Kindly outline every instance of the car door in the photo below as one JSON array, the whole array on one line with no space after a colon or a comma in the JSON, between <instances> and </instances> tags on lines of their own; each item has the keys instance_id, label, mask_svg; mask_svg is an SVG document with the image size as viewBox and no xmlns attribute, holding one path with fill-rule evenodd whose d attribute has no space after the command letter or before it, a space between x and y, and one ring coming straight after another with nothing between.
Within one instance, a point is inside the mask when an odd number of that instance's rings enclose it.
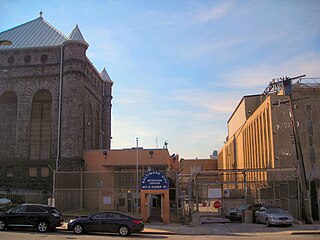
<instances>
[{"instance_id":1,"label":"car door","mask_svg":"<svg viewBox=\"0 0 320 240\"><path fill-rule=\"evenodd\" d=\"M48 211L38 206L29 205L31 206L27 206L26 214L25 218L25 222L29 225L36 226L40 218L43 220L48 219L48 215L47 217Z\"/></svg>"},{"instance_id":2,"label":"car door","mask_svg":"<svg viewBox=\"0 0 320 240\"><path fill-rule=\"evenodd\" d=\"M102 212L92 215L86 223L86 225L85 227L87 231L104 231L105 225L104 227L105 223L104 221L106 218L106 214L105 212Z\"/></svg>"},{"instance_id":3,"label":"car door","mask_svg":"<svg viewBox=\"0 0 320 240\"><path fill-rule=\"evenodd\" d=\"M259 212L259 222L264 223L266 223L266 208L262 207Z\"/></svg>"},{"instance_id":4,"label":"car door","mask_svg":"<svg viewBox=\"0 0 320 240\"><path fill-rule=\"evenodd\" d=\"M29 224L27 222L27 206L20 206L11 210L8 214L7 220L7 225L10 227L17 227L21 226L25 227L29 227L33 226Z\"/></svg>"},{"instance_id":5,"label":"car door","mask_svg":"<svg viewBox=\"0 0 320 240\"><path fill-rule=\"evenodd\" d=\"M105 222L105 230L106 228L108 232L117 232L119 227L124 224L125 219L124 219L122 214L115 212L109 212L107 216L107 218Z\"/></svg>"}]
</instances>

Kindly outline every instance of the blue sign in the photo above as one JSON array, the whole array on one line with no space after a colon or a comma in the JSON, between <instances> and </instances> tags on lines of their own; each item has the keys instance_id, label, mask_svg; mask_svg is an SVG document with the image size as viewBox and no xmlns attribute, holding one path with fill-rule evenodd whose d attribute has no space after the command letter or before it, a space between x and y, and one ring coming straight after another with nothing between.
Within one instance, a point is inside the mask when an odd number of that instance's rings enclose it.
<instances>
[{"instance_id":1,"label":"blue sign","mask_svg":"<svg viewBox=\"0 0 320 240\"><path fill-rule=\"evenodd\" d=\"M141 189L146 190L164 190L169 189L169 183L167 178L162 172L155 170L154 170L146 173L143 177L141 181Z\"/></svg>"}]
</instances>

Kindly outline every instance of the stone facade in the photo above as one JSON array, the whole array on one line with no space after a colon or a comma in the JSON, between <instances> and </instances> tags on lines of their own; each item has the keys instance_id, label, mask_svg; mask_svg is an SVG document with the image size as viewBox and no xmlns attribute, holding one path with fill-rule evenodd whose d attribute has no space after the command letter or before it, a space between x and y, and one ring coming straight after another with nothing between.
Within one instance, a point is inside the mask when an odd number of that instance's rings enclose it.
<instances>
[{"instance_id":1,"label":"stone facade","mask_svg":"<svg viewBox=\"0 0 320 240\"><path fill-rule=\"evenodd\" d=\"M81 167L83 151L90 149L110 149L111 131L111 101L112 81L104 81L100 74L92 64L86 55L88 45L80 41L67 40L61 46L42 47L15 49L0 49L0 187L7 189L17 188L52 190L52 169L56 168L57 161L59 166L57 170L77 170ZM59 125L59 110L60 96L61 98L61 122ZM60 82L61 84L61 97L60 94Z\"/></svg>"}]
</instances>

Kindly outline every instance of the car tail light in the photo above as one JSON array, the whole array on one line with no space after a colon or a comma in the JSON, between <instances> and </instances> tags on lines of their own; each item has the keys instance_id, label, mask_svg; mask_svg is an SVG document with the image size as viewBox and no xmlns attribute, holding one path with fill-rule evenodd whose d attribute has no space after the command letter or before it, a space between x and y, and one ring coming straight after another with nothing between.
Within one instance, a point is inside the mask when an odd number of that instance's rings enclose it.
<instances>
[{"instance_id":1,"label":"car tail light","mask_svg":"<svg viewBox=\"0 0 320 240\"><path fill-rule=\"evenodd\" d=\"M136 224L142 224L142 221L141 220L133 219L132 222Z\"/></svg>"}]
</instances>

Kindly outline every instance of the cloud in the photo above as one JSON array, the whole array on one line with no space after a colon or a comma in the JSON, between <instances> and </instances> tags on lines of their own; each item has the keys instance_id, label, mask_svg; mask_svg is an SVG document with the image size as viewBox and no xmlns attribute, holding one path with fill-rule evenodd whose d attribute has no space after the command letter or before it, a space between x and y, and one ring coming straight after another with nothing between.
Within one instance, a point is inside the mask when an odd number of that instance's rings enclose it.
<instances>
[{"instance_id":1,"label":"cloud","mask_svg":"<svg viewBox=\"0 0 320 240\"><path fill-rule=\"evenodd\" d=\"M201 43L197 44L192 43L192 46L187 47L183 46L179 48L179 53L182 57L183 59L188 60L195 60L203 57L208 56L211 58L214 56L219 56L219 58L223 58L223 54L218 54L220 53L233 48L234 47L240 44L244 41L243 37L239 37L239 38L230 39L226 40L222 40L218 42L216 41L210 41L212 40L199 44Z\"/></svg>"},{"instance_id":2,"label":"cloud","mask_svg":"<svg viewBox=\"0 0 320 240\"><path fill-rule=\"evenodd\" d=\"M139 136L140 145L146 148L155 146L155 140L157 136L160 147L163 141L168 140L170 148L179 153L183 157L194 158L192 157L208 158L213 148L217 148L221 147L226 134L226 121L239 100L237 95L231 94L226 94L211 92L207 90L199 89L185 89L175 90L171 92L165 97L160 99L163 104L159 107L150 107L158 104L158 99L154 98L156 90L150 90L138 88L124 90L113 110L112 134L113 138L112 143L112 148L121 148L134 146L134 139ZM121 104L125 109L125 118L120 108L117 104ZM139 96L141 100L141 105L136 100Z\"/></svg>"},{"instance_id":3,"label":"cloud","mask_svg":"<svg viewBox=\"0 0 320 240\"><path fill-rule=\"evenodd\" d=\"M195 14L192 15L195 17L193 17L191 22L195 24L196 23L203 23L207 22L212 21L221 17L227 14L230 8L231 8L231 4L229 2L225 2L219 6L215 7L208 8L199 10L196 10Z\"/></svg>"},{"instance_id":4,"label":"cloud","mask_svg":"<svg viewBox=\"0 0 320 240\"><path fill-rule=\"evenodd\" d=\"M217 6L212 6L205 8L196 6L190 10L190 9L178 12L177 11L171 12L167 12L151 10L145 10L143 14L139 15L138 17L141 21L145 21L151 26L163 26L180 27L178 28L185 27L189 27L195 24L205 24L216 20L224 16L228 13L232 6L230 2L224 1L223 3Z\"/></svg>"},{"instance_id":5,"label":"cloud","mask_svg":"<svg viewBox=\"0 0 320 240\"><path fill-rule=\"evenodd\" d=\"M178 90L175 96L175 100L181 101L198 109L202 109L208 112L209 115L215 115L219 113L227 113L232 112L235 104L238 100L239 95L232 93L224 93L211 91L200 89L186 89L182 90Z\"/></svg>"},{"instance_id":6,"label":"cloud","mask_svg":"<svg viewBox=\"0 0 320 240\"><path fill-rule=\"evenodd\" d=\"M119 90L119 94L115 100L117 104L127 107L139 106L140 107L146 105L152 104L154 102L154 98L152 92L149 90L141 86L139 87L127 88L123 88Z\"/></svg>"},{"instance_id":7,"label":"cloud","mask_svg":"<svg viewBox=\"0 0 320 240\"><path fill-rule=\"evenodd\" d=\"M287 76L292 77L301 75L305 74L309 77L320 77L320 53L309 52L301 55L296 56L280 64L276 63L256 66L247 67L222 74L221 77L223 81L225 86L232 89L256 89L261 93L273 78Z\"/></svg>"}]
</instances>

